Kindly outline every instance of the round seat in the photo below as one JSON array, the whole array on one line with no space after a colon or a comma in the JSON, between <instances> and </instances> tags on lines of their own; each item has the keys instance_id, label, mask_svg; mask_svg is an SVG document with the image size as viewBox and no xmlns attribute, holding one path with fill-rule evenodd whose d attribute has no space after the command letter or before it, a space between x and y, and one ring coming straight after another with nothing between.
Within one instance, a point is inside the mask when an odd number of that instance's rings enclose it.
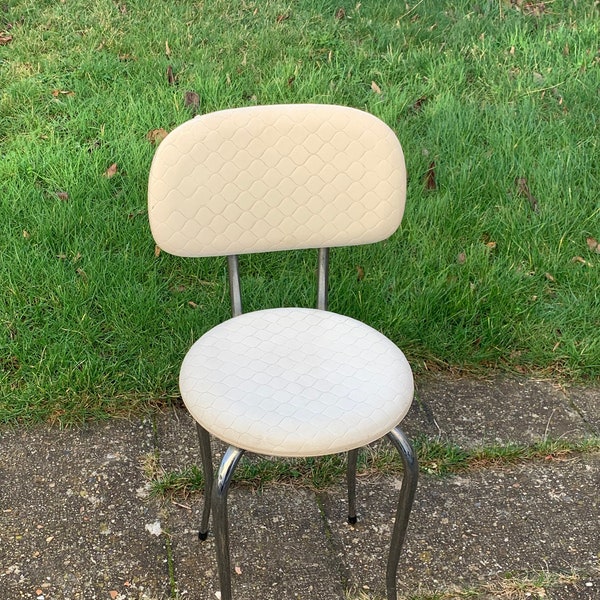
<instances>
[{"instance_id":1,"label":"round seat","mask_svg":"<svg viewBox=\"0 0 600 600\"><path fill-rule=\"evenodd\" d=\"M315 456L345 451L363 446L385 435L399 423L409 409L413 396L413 379L408 361L396 345L378 331L352 318L327 311L302 308L276 308L243 314L222 323L207 332L191 347L182 364L180 375L180 390L187 408L197 422L214 435L231 445L257 453L280 456Z\"/></svg>"}]
</instances>

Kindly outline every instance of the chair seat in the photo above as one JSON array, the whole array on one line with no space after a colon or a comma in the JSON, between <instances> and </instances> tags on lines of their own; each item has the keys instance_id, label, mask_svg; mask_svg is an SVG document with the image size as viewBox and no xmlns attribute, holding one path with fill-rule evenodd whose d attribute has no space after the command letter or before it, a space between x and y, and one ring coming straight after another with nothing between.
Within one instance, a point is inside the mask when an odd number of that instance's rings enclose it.
<instances>
[{"instance_id":1,"label":"chair seat","mask_svg":"<svg viewBox=\"0 0 600 600\"><path fill-rule=\"evenodd\" d=\"M393 342L374 329L354 319L327 311L302 308L278 308L246 313L219 324L201 337L191 348L184 359L180 374L180 390L187 408L197 422L214 435L231 445L258 453L277 456L316 456L345 451L363 446L385 435L400 422L409 409L413 396L413 380L410 367L404 355Z\"/></svg>"}]
</instances>

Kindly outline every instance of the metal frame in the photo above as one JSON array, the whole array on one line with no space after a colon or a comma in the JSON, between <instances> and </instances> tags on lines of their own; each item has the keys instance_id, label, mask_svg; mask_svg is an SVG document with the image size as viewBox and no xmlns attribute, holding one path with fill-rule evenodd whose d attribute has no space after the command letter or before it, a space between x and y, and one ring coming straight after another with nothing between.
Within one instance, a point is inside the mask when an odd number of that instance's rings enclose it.
<instances>
[{"instance_id":1,"label":"metal frame","mask_svg":"<svg viewBox=\"0 0 600 600\"><path fill-rule=\"evenodd\" d=\"M197 428L205 483L204 504L198 536L201 541L207 539L209 518L212 507L220 586L221 600L231 600L231 566L229 546L229 533L227 503L228 490L236 468L245 451L232 445L227 449L221 461L215 481L213 469L210 435L201 425L197 424ZM391 540L386 573L387 600L397 600L396 580L398 563L405 537L418 479L418 464L416 455L407 437L398 426L386 435L399 452L404 468L402 481ZM348 495L348 523L353 524L357 523L356 504L356 474L359 448L348 451L347 475ZM242 314L242 305L238 255L230 255L228 259L228 276L233 318ZM328 298L329 248L320 248L318 259L317 309L327 310Z\"/></svg>"}]
</instances>

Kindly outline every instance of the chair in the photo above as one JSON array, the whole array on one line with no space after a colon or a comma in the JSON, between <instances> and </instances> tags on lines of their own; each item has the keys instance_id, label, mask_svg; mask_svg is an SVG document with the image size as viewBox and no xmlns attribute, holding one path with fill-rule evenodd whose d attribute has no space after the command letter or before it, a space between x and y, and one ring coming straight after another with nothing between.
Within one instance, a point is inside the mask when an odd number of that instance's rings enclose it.
<instances>
[{"instance_id":1,"label":"chair","mask_svg":"<svg viewBox=\"0 0 600 600\"><path fill-rule=\"evenodd\" d=\"M317 456L348 451L347 479L350 523L356 523L355 481L358 449L386 435L401 454L404 472L387 566L386 583L388 600L396 600L396 571L417 483L418 469L416 455L398 424L406 414L413 398L413 377L404 353L382 334L357 320L327 311L329 247L372 243L385 239L397 229L403 216L406 189L406 174L402 149L393 131L376 117L356 109L327 105L279 105L229 109L197 117L174 129L157 148L149 176L149 222L157 245L168 253L186 257L227 256L233 317L209 330L191 347L182 364L179 381L183 401L197 424L206 489L199 538L207 538L211 502L222 600L231 600L231 583L227 507L227 492L236 466L245 451L280 457ZM317 308L275 308L242 314L238 254L308 248L318 249ZM210 433L229 444L214 479Z\"/></svg>"}]
</instances>

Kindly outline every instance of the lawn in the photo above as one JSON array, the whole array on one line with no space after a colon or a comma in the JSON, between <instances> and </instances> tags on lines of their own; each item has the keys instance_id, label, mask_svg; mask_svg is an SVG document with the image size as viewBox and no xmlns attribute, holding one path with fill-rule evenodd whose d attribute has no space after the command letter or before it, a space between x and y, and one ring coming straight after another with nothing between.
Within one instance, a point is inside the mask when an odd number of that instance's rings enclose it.
<instances>
[{"instance_id":1,"label":"lawn","mask_svg":"<svg viewBox=\"0 0 600 600\"><path fill-rule=\"evenodd\" d=\"M0 9L0 422L77 421L137 411L177 396L178 364L194 339L229 314L224 259L189 260L170 257L156 248L147 225L146 186L150 162L161 135L198 113L251 104L316 102L344 104L372 112L394 128L405 149L409 179L407 207L402 228L384 244L332 251L330 309L365 320L400 344L417 372L445 369L475 373L505 370L564 379L600 379L600 125L600 7L595 1L371 1L169 0L158 4L133 0L15 0ZM284 304L313 305L316 252L246 256L241 261L247 309Z\"/></svg>"}]
</instances>

